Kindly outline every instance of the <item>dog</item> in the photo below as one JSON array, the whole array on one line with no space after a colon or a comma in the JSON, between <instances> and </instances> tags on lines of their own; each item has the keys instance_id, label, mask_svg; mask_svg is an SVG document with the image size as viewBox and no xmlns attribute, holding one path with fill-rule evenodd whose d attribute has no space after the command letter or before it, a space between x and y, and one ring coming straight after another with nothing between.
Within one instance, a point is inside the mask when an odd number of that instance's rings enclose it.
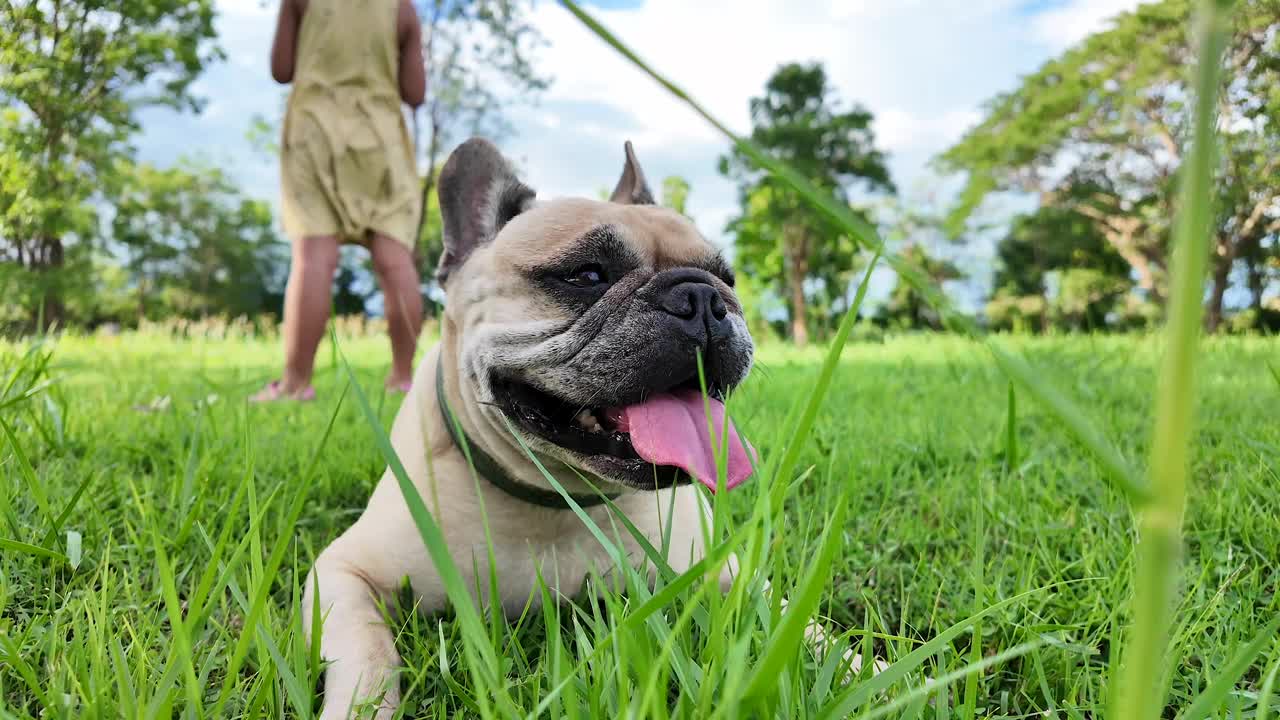
<instances>
[{"instance_id":1,"label":"dog","mask_svg":"<svg viewBox=\"0 0 1280 720\"><path fill-rule=\"evenodd\" d=\"M445 242L436 277L447 295L440 342L422 361L390 432L391 443L418 492L426 502L468 587L489 576L490 561L481 506L491 534L502 608L517 616L536 593L538 575L561 597L576 596L588 574L616 563L526 454L531 453L600 527L611 527L603 493L658 548L669 524L668 564L679 573L702 559L710 508L698 484L733 488L752 474L753 452L724 414L723 398L748 376L755 352L727 261L682 214L656 205L630 141L624 145L625 166L608 202L571 198L540 203L493 144L475 137L456 148L442 169L438 190ZM317 557L303 597L304 628L311 629L313 605L322 613L321 656L328 661L322 718L346 718L354 706L376 704L376 717L389 718L399 702L397 651L378 604L391 599L407 576L421 611L443 610L447 597L390 468L386 470L361 517ZM625 532L619 542L629 557L645 557L636 539ZM726 592L738 568L732 556L723 567L719 582ZM712 447L728 443L721 478ZM712 438L707 419L724 433Z\"/></svg>"}]
</instances>

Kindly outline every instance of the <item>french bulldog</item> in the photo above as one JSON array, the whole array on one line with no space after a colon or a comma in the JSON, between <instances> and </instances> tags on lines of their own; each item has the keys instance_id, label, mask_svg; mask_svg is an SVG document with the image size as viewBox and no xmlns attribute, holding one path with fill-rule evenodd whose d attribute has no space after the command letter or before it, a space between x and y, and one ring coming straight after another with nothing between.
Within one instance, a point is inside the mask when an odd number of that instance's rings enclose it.
<instances>
[{"instance_id":1,"label":"french bulldog","mask_svg":"<svg viewBox=\"0 0 1280 720\"><path fill-rule=\"evenodd\" d=\"M423 359L391 429L390 440L409 477L428 506L468 587L491 573L482 508L492 540L502 607L510 616L521 612L536 592L538 574L559 597L577 596L589 572L615 563L530 458L530 453L600 527L612 527L604 494L658 548L669 524L668 565L680 573L702 558L710 508L698 484L717 489L717 449L727 443L722 487L733 488L752 474L753 452L724 414L723 398L746 378L753 362L753 343L736 297L732 267L684 215L656 205L630 142L626 142L624 169L609 202L572 198L540 203L492 143L477 137L459 146L447 160L438 183L445 241L437 277L447 296L440 341ZM407 577L422 612L443 610L447 597L391 469L386 470L361 517L320 554L306 583L303 627L310 629L313 604L322 613L321 656L328 661L322 718L343 718L362 705L388 718L399 703L397 650L379 608ZM626 532L617 540L629 557L645 557L635 538ZM726 591L738 567L731 557L719 578Z\"/></svg>"}]
</instances>

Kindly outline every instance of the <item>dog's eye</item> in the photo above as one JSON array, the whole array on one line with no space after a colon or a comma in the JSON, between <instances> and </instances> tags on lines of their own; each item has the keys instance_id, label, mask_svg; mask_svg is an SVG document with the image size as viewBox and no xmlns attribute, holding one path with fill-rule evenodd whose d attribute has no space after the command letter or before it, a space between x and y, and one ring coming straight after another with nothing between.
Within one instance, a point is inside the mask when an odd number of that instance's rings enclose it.
<instances>
[{"instance_id":1,"label":"dog's eye","mask_svg":"<svg viewBox=\"0 0 1280 720\"><path fill-rule=\"evenodd\" d=\"M582 288L589 288L601 285L607 282L605 270L598 264L589 264L576 268L563 279L571 285Z\"/></svg>"}]
</instances>

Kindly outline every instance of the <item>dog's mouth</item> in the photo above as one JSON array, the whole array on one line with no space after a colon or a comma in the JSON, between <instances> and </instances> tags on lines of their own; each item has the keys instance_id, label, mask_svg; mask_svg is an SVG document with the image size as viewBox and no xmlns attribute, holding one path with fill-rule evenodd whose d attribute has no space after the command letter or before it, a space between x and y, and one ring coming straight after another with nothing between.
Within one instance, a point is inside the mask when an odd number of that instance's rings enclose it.
<instances>
[{"instance_id":1,"label":"dog's mouth","mask_svg":"<svg viewBox=\"0 0 1280 720\"><path fill-rule=\"evenodd\" d=\"M752 473L746 446L724 413L725 389L713 384L704 395L696 376L660 392L645 393L621 399L616 405L591 407L563 399L519 380L508 378L496 380L493 387L500 409L522 429L575 455L583 469L631 487L654 489L697 480L714 490L722 469L726 489L741 483Z\"/></svg>"}]
</instances>

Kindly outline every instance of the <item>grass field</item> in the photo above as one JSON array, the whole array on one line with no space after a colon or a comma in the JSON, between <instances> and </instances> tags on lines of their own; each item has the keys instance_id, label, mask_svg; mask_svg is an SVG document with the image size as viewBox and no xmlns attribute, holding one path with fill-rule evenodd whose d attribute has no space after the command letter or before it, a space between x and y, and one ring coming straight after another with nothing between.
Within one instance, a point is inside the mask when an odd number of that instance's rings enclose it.
<instances>
[{"instance_id":1,"label":"grass field","mask_svg":"<svg viewBox=\"0 0 1280 720\"><path fill-rule=\"evenodd\" d=\"M672 581L654 600L639 586L623 596L601 588L601 602L536 611L512 625L482 612L479 638L453 617L397 616L398 647L405 659L406 716L737 717L1099 717L1130 600L1134 526L1128 507L1095 465L1031 400L1018 395L1010 434L1008 385L977 342L934 336L848 346L787 486L754 481L726 497L726 509L748 558L755 546L765 575L795 599L812 571L822 613L847 640L897 665L890 672L844 685L837 667L790 643L787 623L749 581L723 600L703 583ZM320 663L306 651L299 624L300 579L317 552L356 517L385 465L359 404L350 393L337 409L346 379L322 346L318 403L250 408L242 400L275 370L278 347L260 340L183 340L128 334L112 338L61 338L43 372L25 346L0 346L0 410L6 433L0 441L0 715L7 717L309 717L316 708ZM1205 688L1280 610L1280 380L1267 365L1280 359L1280 340L1215 338L1206 341L1181 590L1170 667L1170 718ZM1069 337L1008 341L1073 395L1129 459L1146 457L1158 339ZM769 463L781 456L793 425L788 415L817 379L823 353L776 346L761 349L758 369L731 405L737 424ZM1280 658L1280 645L1268 640L1212 717L1253 718ZM341 342L385 429L397 402L380 393L385 341L368 337ZM774 488L785 501L775 511L758 512ZM12 403L46 377L52 386ZM492 676L480 671L488 651L495 665ZM920 690L925 675L941 681Z\"/></svg>"}]
</instances>

